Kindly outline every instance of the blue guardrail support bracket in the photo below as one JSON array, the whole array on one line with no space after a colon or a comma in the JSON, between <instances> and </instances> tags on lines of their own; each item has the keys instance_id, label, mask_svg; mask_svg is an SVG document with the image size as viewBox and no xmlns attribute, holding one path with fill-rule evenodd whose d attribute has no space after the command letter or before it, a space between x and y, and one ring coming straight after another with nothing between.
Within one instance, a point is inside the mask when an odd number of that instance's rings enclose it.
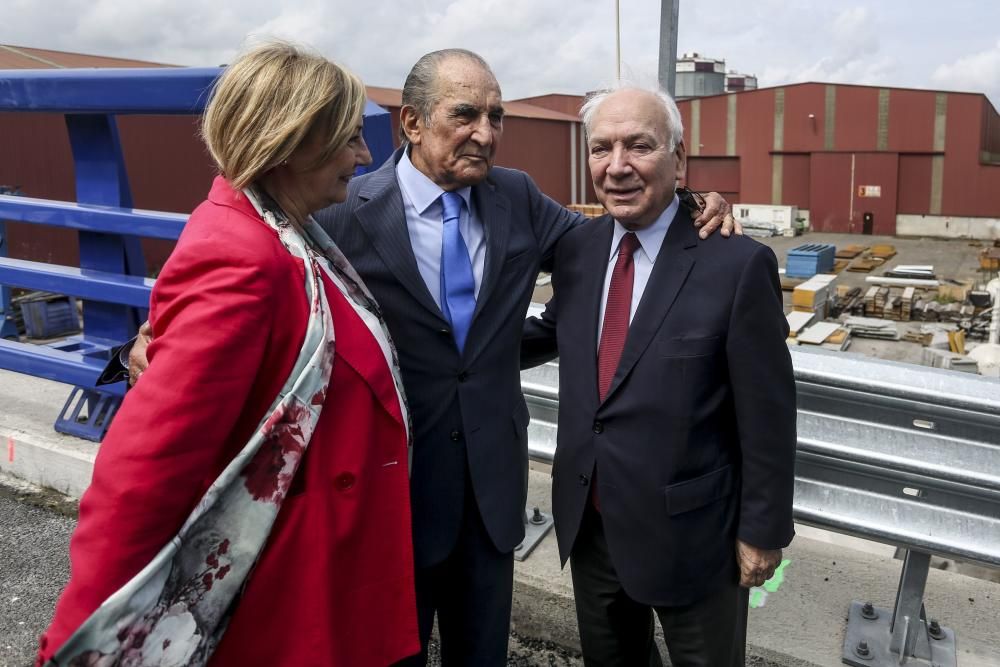
<instances>
[{"instance_id":1,"label":"blue guardrail support bracket","mask_svg":"<svg viewBox=\"0 0 1000 667\"><path fill-rule=\"evenodd\" d=\"M132 208L132 198L115 118L112 114L69 113L65 116L75 167L77 203L127 208ZM126 340L133 335L145 313L126 305L87 300L84 304L84 333L81 339L67 339L66 344L87 357L107 358L114 341ZM119 397L96 388L77 385L71 392L54 426L56 431L98 442L102 440L121 401ZM79 230L80 269L144 277L145 267L139 238Z\"/></svg>"},{"instance_id":2,"label":"blue guardrail support bracket","mask_svg":"<svg viewBox=\"0 0 1000 667\"><path fill-rule=\"evenodd\" d=\"M9 287L0 285L0 339L18 339L18 331L14 319L13 307L11 300L11 291ZM6 227L4 221L0 219L0 257L7 257L7 252Z\"/></svg>"}]
</instances>

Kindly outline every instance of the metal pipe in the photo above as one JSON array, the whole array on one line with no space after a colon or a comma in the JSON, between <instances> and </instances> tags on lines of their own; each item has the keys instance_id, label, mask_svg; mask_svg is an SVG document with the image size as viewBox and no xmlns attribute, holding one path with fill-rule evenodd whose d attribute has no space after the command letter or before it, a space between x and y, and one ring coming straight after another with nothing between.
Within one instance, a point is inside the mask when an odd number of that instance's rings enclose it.
<instances>
[{"instance_id":1,"label":"metal pipe","mask_svg":"<svg viewBox=\"0 0 1000 667\"><path fill-rule=\"evenodd\" d=\"M621 82L621 46L620 13L620 0L615 0L615 33L616 55L615 59L616 67L616 82Z\"/></svg>"}]
</instances>

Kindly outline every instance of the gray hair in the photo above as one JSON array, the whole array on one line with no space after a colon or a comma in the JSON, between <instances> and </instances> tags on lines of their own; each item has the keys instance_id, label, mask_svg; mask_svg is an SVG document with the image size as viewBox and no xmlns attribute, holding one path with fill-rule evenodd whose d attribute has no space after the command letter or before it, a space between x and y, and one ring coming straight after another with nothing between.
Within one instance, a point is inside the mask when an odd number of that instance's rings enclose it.
<instances>
[{"instance_id":1,"label":"gray hair","mask_svg":"<svg viewBox=\"0 0 1000 667\"><path fill-rule=\"evenodd\" d=\"M624 90L636 90L651 94L661 103L666 115L668 123L668 132L670 141L669 150L673 151L683 140L683 125L680 113L676 103L672 97L658 85L645 85L633 82L622 81L609 88L590 93L581 108L580 115L587 135L589 138L595 113L600 105L613 93Z\"/></svg>"},{"instance_id":2,"label":"gray hair","mask_svg":"<svg viewBox=\"0 0 1000 667\"><path fill-rule=\"evenodd\" d=\"M406 77L402 91L402 106L411 106L424 118L425 122L429 122L432 110L439 100L439 94L437 85L439 68L443 62L452 59L463 59L477 64L494 78L496 78L486 61L479 55L469 50L457 48L449 48L428 53L421 57L414 65Z\"/></svg>"}]
</instances>

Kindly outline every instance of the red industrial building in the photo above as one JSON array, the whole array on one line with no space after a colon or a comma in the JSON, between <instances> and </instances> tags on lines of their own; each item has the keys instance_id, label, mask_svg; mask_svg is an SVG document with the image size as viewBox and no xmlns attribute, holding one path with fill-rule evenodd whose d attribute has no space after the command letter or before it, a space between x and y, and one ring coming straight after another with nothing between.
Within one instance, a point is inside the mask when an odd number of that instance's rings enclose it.
<instances>
[{"instance_id":1,"label":"red industrial building","mask_svg":"<svg viewBox=\"0 0 1000 667\"><path fill-rule=\"evenodd\" d=\"M1000 238L1000 115L983 94L817 83L804 83L679 101L688 156L687 184L698 191L718 191L733 203L796 206L815 231L893 235ZM583 96L548 95L521 100L574 115L583 101ZM871 230L864 229L864 213L871 213Z\"/></svg>"},{"instance_id":2,"label":"red industrial building","mask_svg":"<svg viewBox=\"0 0 1000 667\"><path fill-rule=\"evenodd\" d=\"M689 156L688 184L695 189L720 191L733 203L796 206L815 230L862 233L1000 238L1000 116L983 94L977 94L816 83L806 83L684 100L680 104ZM582 96L554 94L504 102L507 113L497 164L526 170L546 193L563 204L595 201L586 163L585 139L577 116ZM187 213L203 199L214 172L197 134L198 118L180 116L120 116L119 126L135 207ZM0 185L18 186L29 196L74 201L73 161L63 118L56 114L4 113L0 115ZM70 230L8 223L10 256L70 265L77 263L76 234ZM83 67L157 67L157 63L0 45L0 69ZM369 97L392 113L394 133L398 131L399 89L369 87ZM148 266L155 270L170 252L170 243L144 240ZM871 213L870 231L864 228L864 213Z\"/></svg>"},{"instance_id":3,"label":"red industrial building","mask_svg":"<svg viewBox=\"0 0 1000 667\"><path fill-rule=\"evenodd\" d=\"M215 170L198 136L198 118L189 116L145 115L118 117L119 130L135 207L188 213L205 197ZM528 171L544 192L563 204L593 199L593 190L586 172L581 125L575 111L565 112L523 102L505 102L504 138L497 155L497 164ZM17 186L28 196L69 201L75 201L75 185L71 150L63 117L57 113L0 113L0 185ZM70 265L78 263L77 238L72 230L8 222L9 253L11 257ZM91 67L168 67L157 63L0 45L0 69ZM391 112L397 144L400 89L368 87L369 98ZM143 239L148 268L155 271L168 255L173 243Z\"/></svg>"},{"instance_id":4,"label":"red industrial building","mask_svg":"<svg viewBox=\"0 0 1000 667\"><path fill-rule=\"evenodd\" d=\"M820 231L908 235L1000 237L1000 116L984 95L977 94L835 84L807 83L681 101L689 159L688 184L695 189L721 191L733 202L795 206L808 212L811 228ZM863 228L864 213L872 214L872 229Z\"/></svg>"}]
</instances>

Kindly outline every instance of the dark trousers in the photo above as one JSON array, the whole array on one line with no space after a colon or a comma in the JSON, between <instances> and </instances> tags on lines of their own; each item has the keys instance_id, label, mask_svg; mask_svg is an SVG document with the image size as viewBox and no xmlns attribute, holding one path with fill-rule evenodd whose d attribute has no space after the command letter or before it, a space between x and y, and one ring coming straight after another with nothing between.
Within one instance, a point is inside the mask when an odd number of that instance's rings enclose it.
<instances>
[{"instance_id":1,"label":"dark trousers","mask_svg":"<svg viewBox=\"0 0 1000 667\"><path fill-rule=\"evenodd\" d=\"M493 544L482 521L471 485L467 480L462 524L455 547L444 561L433 566L416 569L416 597L422 653L400 663L400 667L420 667L426 664L428 643L436 612L440 639L441 663L444 667L472 666L479 667L506 666L511 613L513 581L513 552L500 553Z\"/></svg>"},{"instance_id":2,"label":"dark trousers","mask_svg":"<svg viewBox=\"0 0 1000 667\"><path fill-rule=\"evenodd\" d=\"M622 588L611 560L600 514L588 504L570 560L584 663L587 667L634 666L660 666L662 662L654 641L654 612L660 619L671 663L675 667L735 667L744 665L748 591L734 581L693 604L675 607L651 607L632 600Z\"/></svg>"}]
</instances>

